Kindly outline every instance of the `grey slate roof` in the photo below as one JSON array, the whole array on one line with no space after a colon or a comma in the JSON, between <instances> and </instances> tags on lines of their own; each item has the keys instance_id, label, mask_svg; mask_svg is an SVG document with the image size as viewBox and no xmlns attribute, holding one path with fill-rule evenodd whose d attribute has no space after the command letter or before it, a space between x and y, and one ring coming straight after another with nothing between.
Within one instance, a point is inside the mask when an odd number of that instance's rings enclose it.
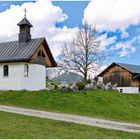
<instances>
[{"instance_id":1,"label":"grey slate roof","mask_svg":"<svg viewBox=\"0 0 140 140\"><path fill-rule=\"evenodd\" d=\"M140 65L136 65L128 64L118 63L114 63L124 68L133 73L140 74Z\"/></svg>"},{"instance_id":2,"label":"grey slate roof","mask_svg":"<svg viewBox=\"0 0 140 140\"><path fill-rule=\"evenodd\" d=\"M28 21L26 17L25 17L16 25L20 26L23 25L27 25L31 27L33 27L33 25Z\"/></svg>"},{"instance_id":3,"label":"grey slate roof","mask_svg":"<svg viewBox=\"0 0 140 140\"><path fill-rule=\"evenodd\" d=\"M0 43L0 62L5 62L18 61L29 60L33 54L34 54L36 50L45 38L39 38L37 39L32 39L26 43L19 43L18 41L6 42Z\"/></svg>"}]
</instances>

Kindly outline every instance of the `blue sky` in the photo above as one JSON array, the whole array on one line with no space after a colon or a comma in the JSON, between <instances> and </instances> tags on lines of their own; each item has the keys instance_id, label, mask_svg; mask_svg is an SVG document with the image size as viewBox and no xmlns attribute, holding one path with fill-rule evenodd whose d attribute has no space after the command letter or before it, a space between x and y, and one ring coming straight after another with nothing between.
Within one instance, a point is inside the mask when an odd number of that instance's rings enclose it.
<instances>
[{"instance_id":1,"label":"blue sky","mask_svg":"<svg viewBox=\"0 0 140 140\"><path fill-rule=\"evenodd\" d=\"M66 25L66 26L70 27L74 27L80 25L81 25L82 22L80 21L82 21L84 9L85 9L89 2L87 1L82 1L84 2L78 1L73 2L75 1L53 1L53 4L61 7L68 16L69 18L65 21L63 23L59 23L56 25L62 27Z\"/></svg>"},{"instance_id":2,"label":"blue sky","mask_svg":"<svg viewBox=\"0 0 140 140\"><path fill-rule=\"evenodd\" d=\"M24 2L16 1L0 1L0 12L6 11L5 10L10 8L10 5L14 4L15 5L20 5Z\"/></svg>"},{"instance_id":3,"label":"blue sky","mask_svg":"<svg viewBox=\"0 0 140 140\"><path fill-rule=\"evenodd\" d=\"M99 30L101 37L101 42L103 38L103 41L102 46L105 47L105 51L110 51L111 55L110 59L107 63L109 64L113 62L120 62L125 63L136 64L140 65L140 17L135 15L140 15L139 9L137 7L138 3L137 5L138 0L134 0L136 4L120 3L116 3L116 6L113 2L112 4L113 4L115 8L121 4L122 8L134 6L132 12L128 13L127 12L128 16L125 16L125 12L124 14L120 12L121 8L119 9L117 14L113 11L115 15L108 15L111 13L106 11L105 7L109 6L105 3L103 8L101 7L104 11L100 11L100 3L95 2L95 3L88 1L53 1L52 3L52 7L56 6L59 7L59 14L58 13L56 14L61 16L65 14L68 17L60 21L56 17L56 22L54 18L53 20L46 26L50 27L51 22L54 27L55 25L55 29L57 32L57 36L52 36L56 33L51 33L48 31L54 40L58 36L61 36L61 33L65 34L64 32L67 30L66 33L67 34L74 30L77 26L82 25L82 20L86 19L93 22L96 18L96 22L97 28L99 24ZM13 5L17 5L21 6L24 2L18 1L0 1L0 13L6 13L6 10L12 8L9 6ZM57 39L56 43L61 42ZM124 1L126 2L128 0L121 0L119 1ZM46 11L45 11L47 14L47 4L46 7ZM52 20L52 18L48 18L48 20ZM60 28L63 31L59 32ZM127 11L129 9L123 9ZM2 38L1 33L0 36ZM65 26L67 29L64 28ZM53 44L55 43L50 42ZM133 11L136 10L136 12ZM54 53L56 53L55 50ZM100 1L102 0L97 0ZM48 15L49 16L52 14ZM115 18L116 15L116 20Z\"/></svg>"}]
</instances>

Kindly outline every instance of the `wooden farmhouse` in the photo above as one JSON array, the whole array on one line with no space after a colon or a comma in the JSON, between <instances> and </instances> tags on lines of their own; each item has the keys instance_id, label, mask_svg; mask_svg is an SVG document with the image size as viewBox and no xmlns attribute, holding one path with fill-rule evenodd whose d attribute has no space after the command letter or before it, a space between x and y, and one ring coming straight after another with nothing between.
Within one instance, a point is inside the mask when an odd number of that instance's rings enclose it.
<instances>
[{"instance_id":1,"label":"wooden farmhouse","mask_svg":"<svg viewBox=\"0 0 140 140\"><path fill-rule=\"evenodd\" d=\"M109 66L102 72L98 75L101 79L101 76L104 83L104 84L108 84L106 83L111 82L111 84L115 84L117 83L118 90L121 92L128 93L139 93L140 91L140 66L136 65L125 64L119 63L113 63Z\"/></svg>"},{"instance_id":2,"label":"wooden farmhouse","mask_svg":"<svg viewBox=\"0 0 140 140\"><path fill-rule=\"evenodd\" d=\"M27 20L26 16L18 23L19 29L18 41L4 42L0 43L0 90L38 90L45 89L46 84L46 67L56 67L57 65L54 59L49 47L45 38L40 38L32 39L31 36L30 31L31 27L33 27L31 23Z\"/></svg>"}]
</instances>

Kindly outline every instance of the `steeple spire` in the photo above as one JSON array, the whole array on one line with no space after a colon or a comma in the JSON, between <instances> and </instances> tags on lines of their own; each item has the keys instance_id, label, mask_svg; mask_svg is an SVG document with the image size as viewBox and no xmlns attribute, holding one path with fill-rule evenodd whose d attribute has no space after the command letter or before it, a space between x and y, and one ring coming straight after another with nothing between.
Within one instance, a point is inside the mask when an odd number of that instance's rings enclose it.
<instances>
[{"instance_id":1,"label":"steeple spire","mask_svg":"<svg viewBox=\"0 0 140 140\"><path fill-rule=\"evenodd\" d=\"M25 7L24 12L24 18L17 24L20 28L19 39L19 43L25 43L30 40L31 40L30 28L33 27L31 23L30 23L26 17L26 13L27 11Z\"/></svg>"},{"instance_id":2,"label":"steeple spire","mask_svg":"<svg viewBox=\"0 0 140 140\"><path fill-rule=\"evenodd\" d=\"M24 18L26 18L26 15L27 11L25 7L24 12Z\"/></svg>"}]
</instances>

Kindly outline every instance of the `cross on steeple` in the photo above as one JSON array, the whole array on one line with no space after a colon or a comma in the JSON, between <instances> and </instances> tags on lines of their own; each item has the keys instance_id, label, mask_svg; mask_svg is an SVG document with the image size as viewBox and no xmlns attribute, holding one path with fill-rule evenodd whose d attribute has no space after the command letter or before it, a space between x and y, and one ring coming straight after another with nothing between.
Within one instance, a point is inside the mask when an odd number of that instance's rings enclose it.
<instances>
[{"instance_id":1,"label":"cross on steeple","mask_svg":"<svg viewBox=\"0 0 140 140\"><path fill-rule=\"evenodd\" d=\"M24 12L24 16L26 19L26 15L27 11L25 7Z\"/></svg>"}]
</instances>

